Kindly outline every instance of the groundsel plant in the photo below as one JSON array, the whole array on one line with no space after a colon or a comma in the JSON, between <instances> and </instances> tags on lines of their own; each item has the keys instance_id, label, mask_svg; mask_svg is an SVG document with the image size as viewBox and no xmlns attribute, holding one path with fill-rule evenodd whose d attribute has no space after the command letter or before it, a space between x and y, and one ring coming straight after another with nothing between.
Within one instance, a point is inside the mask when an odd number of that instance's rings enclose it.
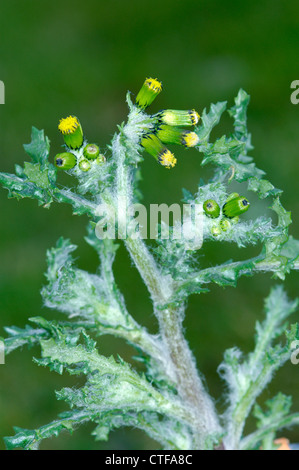
<instances>
[{"instance_id":1,"label":"groundsel plant","mask_svg":"<svg viewBox=\"0 0 299 470\"><path fill-rule=\"evenodd\" d=\"M46 273L47 283L42 290L43 304L64 314L59 321L41 317L30 318L24 329L10 326L6 328L8 336L4 340L6 354L24 346L40 345L41 357L33 361L53 371L86 376L85 384L77 388L64 388L57 392L57 399L66 401L70 408L51 422L33 430L15 428L16 435L4 438L7 448L37 449L42 440L58 435L63 430L73 431L82 423L95 422L93 434L96 440L107 440L111 430L124 426L140 428L157 442L157 447L172 450L220 449L233 450L275 449L278 430L299 423L299 413L290 413L291 398L280 393L262 406L257 406L256 401L275 373L292 355L292 347L299 339L298 324L288 324L289 316L296 311L297 301L289 300L281 284L290 271L299 269L299 241L288 235L291 217L279 201L282 191L271 184L249 154L252 148L250 135L247 130L246 117L249 96L241 89L229 110L225 101L212 104L208 111L166 109L150 114L147 109L162 90L162 84L156 79L146 79L137 96L127 93L128 117L126 123L121 124L107 148L89 141L77 117L71 115L60 120L58 127L65 144L64 152L50 156L50 144L43 131L33 128L31 143L23 146L31 161L16 167L15 174L0 173L0 181L11 197L36 199L46 209L53 203L71 204L75 215L87 214L90 220L85 241L93 247L99 259L99 269L95 275L77 268L73 256L76 246L62 237L47 254L48 268ZM256 325L255 346L251 353L244 355L236 347L226 351L219 372L225 383L226 412L220 416L199 372L183 332L183 323L188 296L195 293L204 295L212 282L224 287L236 286L239 277L270 271L280 284L273 287L265 303L265 320ZM173 151L176 145L195 148L199 153L198 165L210 165L214 171L212 179L206 184L201 182L195 195L183 190L185 217L177 217L172 227L163 220L154 230L157 240L147 243L146 219L135 214L141 206L139 185L143 159L152 157L169 172L179 163ZM131 316L114 277L113 264L120 243L124 244L148 291L159 327L157 334L151 334ZM235 243L240 248L250 245L257 245L256 256L250 259L230 261L203 269L199 267L197 257L207 241ZM100 335L113 335L134 346L145 370L141 373L134 369L134 358L131 365L117 355L109 357L102 355L96 340ZM232 120L232 133L212 142L210 136L226 109ZM274 217L260 215L257 219L251 215L250 194L257 200L267 199ZM59 173L63 169L78 183L70 189L59 184ZM257 420L256 432L244 436L244 427L247 419L252 413Z\"/></svg>"}]
</instances>

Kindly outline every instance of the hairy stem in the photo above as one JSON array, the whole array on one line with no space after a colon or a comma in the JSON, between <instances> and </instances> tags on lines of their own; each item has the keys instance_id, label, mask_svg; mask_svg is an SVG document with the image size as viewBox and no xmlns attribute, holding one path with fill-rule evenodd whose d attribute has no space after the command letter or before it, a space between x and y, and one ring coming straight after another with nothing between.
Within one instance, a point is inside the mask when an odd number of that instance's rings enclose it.
<instances>
[{"instance_id":1,"label":"hairy stem","mask_svg":"<svg viewBox=\"0 0 299 470\"><path fill-rule=\"evenodd\" d=\"M295 425L299 425L299 413L296 413L289 415L275 419L268 425L261 428L249 435L242 439L241 444L241 450L250 450L255 448L261 440L265 438L270 433L275 432L280 429L285 428L289 428Z\"/></svg>"},{"instance_id":2,"label":"hairy stem","mask_svg":"<svg viewBox=\"0 0 299 470\"><path fill-rule=\"evenodd\" d=\"M211 433L219 432L220 428L215 410L212 401L206 392L197 371L194 359L183 334L182 327L182 322L184 314L184 305L170 306L174 292L174 281L169 275L165 276L161 272L154 258L141 238L122 234L121 235L134 263L147 287L152 298L159 324L161 337L165 347L168 366L167 375L174 378L179 395L186 408L193 418L192 426L194 434L194 448L204 448L204 438ZM131 199L132 191L129 169L125 161L126 157L125 149L121 142L120 135L114 141L112 149L117 160L117 174L116 187L118 206L129 207Z\"/></svg>"}]
</instances>

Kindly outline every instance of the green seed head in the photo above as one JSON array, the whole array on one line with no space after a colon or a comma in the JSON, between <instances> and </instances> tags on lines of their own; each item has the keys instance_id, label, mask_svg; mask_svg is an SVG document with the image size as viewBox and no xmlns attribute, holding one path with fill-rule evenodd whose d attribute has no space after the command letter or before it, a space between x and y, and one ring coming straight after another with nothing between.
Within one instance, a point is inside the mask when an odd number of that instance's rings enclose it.
<instances>
[{"instance_id":1,"label":"green seed head","mask_svg":"<svg viewBox=\"0 0 299 470\"><path fill-rule=\"evenodd\" d=\"M79 166L80 170L84 171L85 172L90 170L91 166L90 162L86 159L84 159L79 162Z\"/></svg>"},{"instance_id":2,"label":"green seed head","mask_svg":"<svg viewBox=\"0 0 299 470\"><path fill-rule=\"evenodd\" d=\"M100 152L100 148L95 144L89 144L84 147L83 153L85 157L85 158L90 159L92 160L97 158L98 157Z\"/></svg>"},{"instance_id":3,"label":"green seed head","mask_svg":"<svg viewBox=\"0 0 299 470\"><path fill-rule=\"evenodd\" d=\"M220 208L218 204L215 200L209 199L204 202L203 207L204 211L206 215L212 218L216 218L219 217L220 213Z\"/></svg>"},{"instance_id":4,"label":"green seed head","mask_svg":"<svg viewBox=\"0 0 299 470\"><path fill-rule=\"evenodd\" d=\"M69 152L65 152L56 155L54 161L55 166L60 169L67 170L74 168L76 164L76 156Z\"/></svg>"},{"instance_id":5,"label":"green seed head","mask_svg":"<svg viewBox=\"0 0 299 470\"><path fill-rule=\"evenodd\" d=\"M226 202L222 210L224 215L229 218L233 218L240 215L245 212L249 209L250 205L249 201L244 197L239 196Z\"/></svg>"}]
</instances>

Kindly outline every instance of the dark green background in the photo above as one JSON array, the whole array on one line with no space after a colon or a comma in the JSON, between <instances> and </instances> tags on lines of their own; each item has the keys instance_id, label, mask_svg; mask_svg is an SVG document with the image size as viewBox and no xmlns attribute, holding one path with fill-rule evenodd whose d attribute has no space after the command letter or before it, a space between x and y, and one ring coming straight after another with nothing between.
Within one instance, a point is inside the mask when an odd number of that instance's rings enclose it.
<instances>
[{"instance_id":1,"label":"dark green background","mask_svg":"<svg viewBox=\"0 0 299 470\"><path fill-rule=\"evenodd\" d=\"M22 164L24 157L22 144L30 141L31 125L44 129L52 144L51 156L60 151L62 140L57 130L58 119L70 114L79 116L87 137L103 146L108 142L119 123L126 118L125 94L127 90L137 93L145 77L154 76L163 81L164 91L152 106L153 112L166 107L184 109L195 108L200 112L212 102L227 100L231 106L240 86L250 94L249 125L255 148L253 154L259 167L263 168L276 186L285 190L282 201L295 220L290 233L299 238L298 210L299 138L298 127L299 107L290 103L290 83L299 77L299 12L298 1L256 0L244 1L220 0L108 1L89 0L81 1L0 0L0 78L6 85L6 104L0 107L0 145L1 171L13 172L15 163ZM95 271L96 261L94 253L82 240L87 219L72 216L70 207L53 205L50 210L40 209L34 201L7 200L7 193L0 189L0 336L5 325L24 325L28 317L42 314L48 318L61 316L43 308L39 292L44 282L46 250L62 235L79 245L78 254L80 267ZM252 279L240 279L237 289L212 287L210 294L190 298L185 325L187 338L219 408L223 409L223 386L216 371L226 348L236 345L248 352L252 346L255 320L262 319L263 300L274 282L269 275L259 275ZM52 420L66 405L56 402L53 390L80 383L79 379L56 375L38 367L32 362L32 351L23 350L8 356L6 366L0 366L0 435L12 435L12 425L32 428ZM168 172L148 156L142 164L144 177L142 184L146 204L179 202L182 187L195 191L200 177L208 178L211 170L200 168L200 155L195 151L177 150L178 166ZM90 435L93 426L83 427L71 437L67 434L42 444L45 449L154 449L155 444L140 432L126 429L113 433L108 443L95 443ZM146 291L122 247L116 261L116 275L130 311L152 331L157 329ZM299 410L298 384L299 366L287 364L261 398L267 399L279 390L294 396L294 410ZM203 251L208 265L230 258L243 259L258 252L258 247L241 251L230 245L207 244ZM133 351L119 341L102 338L103 353L119 353L127 360ZM298 274L292 272L285 284L291 298L297 295ZM229 131L229 119L225 118L214 135ZM282 432L294 441L299 441L299 430Z\"/></svg>"}]
</instances>

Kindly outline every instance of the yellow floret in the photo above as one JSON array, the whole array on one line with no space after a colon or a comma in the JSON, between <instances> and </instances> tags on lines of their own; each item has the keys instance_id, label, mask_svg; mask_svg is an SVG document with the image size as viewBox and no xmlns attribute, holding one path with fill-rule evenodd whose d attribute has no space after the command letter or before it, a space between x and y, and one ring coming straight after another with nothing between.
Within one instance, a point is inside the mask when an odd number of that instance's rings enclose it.
<instances>
[{"instance_id":1,"label":"yellow floret","mask_svg":"<svg viewBox=\"0 0 299 470\"><path fill-rule=\"evenodd\" d=\"M68 116L67 118L61 119L59 124L58 127L59 131L63 134L70 134L74 133L80 124L78 120L75 116Z\"/></svg>"},{"instance_id":2,"label":"yellow floret","mask_svg":"<svg viewBox=\"0 0 299 470\"><path fill-rule=\"evenodd\" d=\"M192 110L190 110L189 113L191 120L193 125L195 125L199 122L200 116L194 109Z\"/></svg>"},{"instance_id":3,"label":"yellow floret","mask_svg":"<svg viewBox=\"0 0 299 470\"><path fill-rule=\"evenodd\" d=\"M194 132L186 132L183 137L182 140L183 145L184 145L187 147L193 147L197 145L199 141L199 139L198 135Z\"/></svg>"},{"instance_id":4,"label":"yellow floret","mask_svg":"<svg viewBox=\"0 0 299 470\"><path fill-rule=\"evenodd\" d=\"M149 86L147 87L158 93L160 93L162 90L162 83L157 80L158 79L149 78L145 80L145 85Z\"/></svg>"},{"instance_id":5,"label":"yellow floret","mask_svg":"<svg viewBox=\"0 0 299 470\"><path fill-rule=\"evenodd\" d=\"M177 161L177 160L172 152L171 152L167 149L166 149L162 152L161 152L158 158L160 164L168 169L173 168L175 165Z\"/></svg>"}]
</instances>

